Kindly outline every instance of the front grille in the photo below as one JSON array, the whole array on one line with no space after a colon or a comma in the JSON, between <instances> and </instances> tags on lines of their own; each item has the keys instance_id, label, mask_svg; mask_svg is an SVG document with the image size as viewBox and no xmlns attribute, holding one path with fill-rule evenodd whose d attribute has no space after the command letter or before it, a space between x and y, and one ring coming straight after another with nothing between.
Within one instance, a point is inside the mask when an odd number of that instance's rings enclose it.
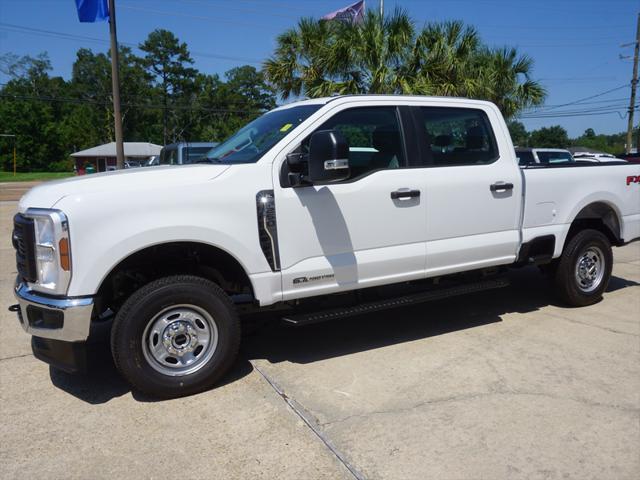
<instances>
[{"instance_id":1,"label":"front grille","mask_svg":"<svg viewBox=\"0 0 640 480\"><path fill-rule=\"evenodd\" d=\"M28 218L21 214L14 215L14 229L12 235L12 242L16 252L16 257L17 271L20 278L27 282L35 282L37 278L35 254L35 228L33 219Z\"/></svg>"}]
</instances>

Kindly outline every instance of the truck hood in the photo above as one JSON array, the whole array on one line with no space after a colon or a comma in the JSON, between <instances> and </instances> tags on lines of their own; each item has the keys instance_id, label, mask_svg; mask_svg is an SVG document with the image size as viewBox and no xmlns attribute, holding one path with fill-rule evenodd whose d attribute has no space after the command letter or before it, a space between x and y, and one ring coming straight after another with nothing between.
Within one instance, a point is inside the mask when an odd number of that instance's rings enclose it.
<instances>
[{"instance_id":1,"label":"truck hood","mask_svg":"<svg viewBox=\"0 0 640 480\"><path fill-rule=\"evenodd\" d=\"M18 210L22 212L29 208L52 208L65 197L108 192L109 196L117 195L131 191L139 192L146 189L159 189L192 185L202 183L215 178L228 169L229 165L219 165L198 164L194 165L145 167L95 174L85 175L57 181L46 182L29 190L20 200Z\"/></svg>"}]
</instances>

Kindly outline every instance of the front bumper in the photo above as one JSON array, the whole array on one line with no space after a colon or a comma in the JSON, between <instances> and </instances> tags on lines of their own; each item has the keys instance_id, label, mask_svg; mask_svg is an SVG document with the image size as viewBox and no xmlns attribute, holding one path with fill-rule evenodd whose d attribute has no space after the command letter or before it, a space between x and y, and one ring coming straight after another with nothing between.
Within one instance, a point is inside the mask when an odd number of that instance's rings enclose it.
<instances>
[{"instance_id":1,"label":"front bumper","mask_svg":"<svg viewBox=\"0 0 640 480\"><path fill-rule=\"evenodd\" d=\"M94 301L93 297L55 298L49 297L29 289L25 283L17 283L15 289L14 294L19 303L18 316L23 329L32 336L37 337L68 342L80 342L85 341L89 338Z\"/></svg>"}]
</instances>

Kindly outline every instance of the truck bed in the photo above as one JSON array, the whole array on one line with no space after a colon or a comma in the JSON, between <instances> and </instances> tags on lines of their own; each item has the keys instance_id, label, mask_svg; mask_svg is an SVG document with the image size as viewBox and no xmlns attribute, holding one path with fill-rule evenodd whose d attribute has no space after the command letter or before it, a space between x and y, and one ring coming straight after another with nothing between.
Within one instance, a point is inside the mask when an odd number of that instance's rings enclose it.
<instances>
[{"instance_id":1,"label":"truck bed","mask_svg":"<svg viewBox=\"0 0 640 480\"><path fill-rule=\"evenodd\" d=\"M585 207L596 204L614 211L615 217L610 220L618 223L620 238L624 243L640 237L640 166L625 162L615 163L579 163L573 164L540 166L528 166L521 169L524 182L523 196L524 202L522 225L523 243L544 235L555 235L557 240L555 247L554 257L559 256L567 233L571 223Z\"/></svg>"}]
</instances>

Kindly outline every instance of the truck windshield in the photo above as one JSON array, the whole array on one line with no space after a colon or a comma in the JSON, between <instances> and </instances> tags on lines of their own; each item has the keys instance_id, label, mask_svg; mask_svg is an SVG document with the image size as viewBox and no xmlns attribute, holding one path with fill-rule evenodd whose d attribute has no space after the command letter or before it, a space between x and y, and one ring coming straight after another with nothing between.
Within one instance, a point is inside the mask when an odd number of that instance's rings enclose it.
<instances>
[{"instance_id":1,"label":"truck windshield","mask_svg":"<svg viewBox=\"0 0 640 480\"><path fill-rule=\"evenodd\" d=\"M304 105L268 112L245 126L224 142L210 150L206 156L211 162L228 164L241 163L253 163L258 161L263 155L297 126L319 109L322 105Z\"/></svg>"}]
</instances>

